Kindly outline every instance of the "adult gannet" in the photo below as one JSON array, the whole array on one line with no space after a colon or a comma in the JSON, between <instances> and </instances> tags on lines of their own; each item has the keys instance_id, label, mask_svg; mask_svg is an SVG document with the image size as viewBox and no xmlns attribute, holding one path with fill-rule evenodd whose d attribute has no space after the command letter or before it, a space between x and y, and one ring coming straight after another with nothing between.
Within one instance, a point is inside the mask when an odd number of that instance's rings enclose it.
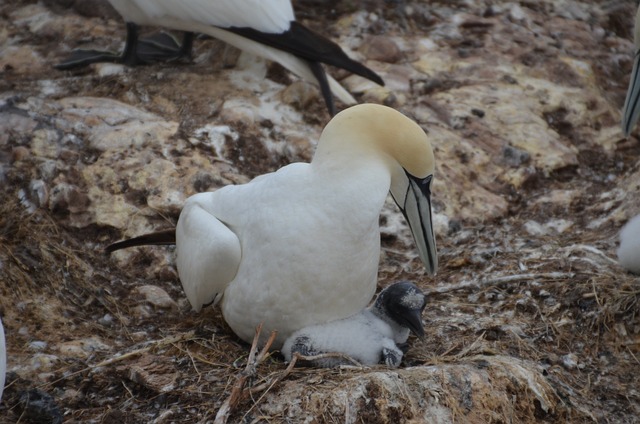
<instances>
[{"instance_id":1,"label":"adult gannet","mask_svg":"<svg viewBox=\"0 0 640 424\"><path fill-rule=\"evenodd\" d=\"M6 346L4 330L1 319L0 321L0 400L1 400L5 384L6 368Z\"/></svg>"},{"instance_id":2,"label":"adult gannet","mask_svg":"<svg viewBox=\"0 0 640 424\"><path fill-rule=\"evenodd\" d=\"M279 332L273 347L278 349L292 332L304 327L347 317L361 311L369 302L375 292L380 251L379 215L389 191L407 219L421 259L429 273L435 273L438 264L431 218L430 188L434 170L434 158L431 145L424 131L415 122L390 107L372 104L352 106L338 114L324 128L311 163L292 163L275 172L257 177L247 184L224 187L213 192L199 193L188 198L178 220L175 232L129 240L109 246L107 252L139 244L176 243L178 273L188 300L196 311L209 304L220 302L224 319L242 340L251 342L257 324L264 323L264 335L275 329Z\"/></svg>"},{"instance_id":3,"label":"adult gannet","mask_svg":"<svg viewBox=\"0 0 640 424\"><path fill-rule=\"evenodd\" d=\"M138 53L137 25L158 26L183 31L189 34L196 32L209 35L250 53L279 63L292 72L309 81L318 83L330 113L335 114L332 92L347 105L356 104L355 99L338 83L331 76L327 76L321 63L339 67L383 85L383 80L369 68L349 58L337 44L296 22L291 0L108 0L127 22L127 40L122 55L105 52L87 50L79 51L70 58L56 66L61 69L66 69L104 61L115 61L133 65L140 61ZM150 52L151 43L145 43L145 57L162 58L162 45ZM190 48L183 46L181 51L174 46L166 45L167 57L172 58Z\"/></svg>"},{"instance_id":4,"label":"adult gannet","mask_svg":"<svg viewBox=\"0 0 640 424\"><path fill-rule=\"evenodd\" d=\"M625 102L623 109L622 128L626 137L628 137L636 123L640 114L640 107L639 103L640 97L640 8L638 8L635 19L634 34L634 43L635 47L633 67Z\"/></svg>"},{"instance_id":5,"label":"adult gannet","mask_svg":"<svg viewBox=\"0 0 640 424\"><path fill-rule=\"evenodd\" d=\"M375 365L381 362L394 369L400 365L404 352L398 345L403 346L407 341L410 331L420 337L424 336L421 315L426 303L426 297L418 287L406 280L389 286L381 291L374 304L351 317L303 328L295 332L283 343L282 352L287 362L291 361L293 354L297 352L305 356L336 352L346 355L364 365ZM310 361L312 365L322 367L332 367L349 363L349 361L339 358L328 357Z\"/></svg>"},{"instance_id":6,"label":"adult gannet","mask_svg":"<svg viewBox=\"0 0 640 424\"><path fill-rule=\"evenodd\" d=\"M622 229L620 233L620 245L617 252L620 265L635 274L640 274L640 215L637 215L629 220Z\"/></svg>"}]
</instances>

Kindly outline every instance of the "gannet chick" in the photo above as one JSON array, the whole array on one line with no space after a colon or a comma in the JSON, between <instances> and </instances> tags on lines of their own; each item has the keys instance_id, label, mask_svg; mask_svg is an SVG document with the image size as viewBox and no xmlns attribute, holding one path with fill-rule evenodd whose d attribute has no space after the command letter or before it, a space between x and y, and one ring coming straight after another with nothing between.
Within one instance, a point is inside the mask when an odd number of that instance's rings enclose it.
<instances>
[{"instance_id":1,"label":"gannet chick","mask_svg":"<svg viewBox=\"0 0 640 424\"><path fill-rule=\"evenodd\" d=\"M119 55L91 50L79 51L69 59L56 66L60 69L67 69L105 61L114 61L132 65L148 60L140 58L137 31L137 25L159 26L191 34L195 32L206 34L255 55L277 62L302 78L319 85L327 107L332 117L336 112L333 93L347 105L356 104L355 99L338 83L325 73L322 63L339 67L373 81L384 86L383 80L373 71L356 61L349 58L339 45L296 22L291 0L108 0L123 17L127 24L127 39L123 53ZM147 58L162 59L163 53L161 38L154 43L147 41L145 49ZM178 48L172 43L166 46L167 58L174 58L178 53L185 54L186 49L191 49L190 44L192 37L187 35L182 47Z\"/></svg>"},{"instance_id":2,"label":"gannet chick","mask_svg":"<svg viewBox=\"0 0 640 424\"><path fill-rule=\"evenodd\" d=\"M241 339L251 343L257 325L263 323L263 334L279 331L272 348L278 349L291 334L298 329L351 316L365 308L376 291L380 246L379 215L389 191L407 220L426 270L433 274L437 269L437 256L431 218L431 186L434 170L434 159L431 144L421 127L398 111L382 105L364 104L349 108L336 115L323 130L311 163L295 163L256 178L247 184L224 187L213 192L199 193L188 198L180 214L175 231L112 244L106 252L141 244L176 243L176 267L186 295L196 312L206 305L220 302L224 319Z\"/></svg>"},{"instance_id":3,"label":"gannet chick","mask_svg":"<svg viewBox=\"0 0 640 424\"><path fill-rule=\"evenodd\" d=\"M640 7L636 13L634 31L634 44L635 48L633 66L622 115L622 128L626 137L628 137L636 123L640 115L640 107L639 103L640 97Z\"/></svg>"},{"instance_id":4,"label":"gannet chick","mask_svg":"<svg viewBox=\"0 0 640 424\"><path fill-rule=\"evenodd\" d=\"M637 215L628 221L626 225L622 229L620 233L620 246L617 252L620 265L635 274L640 274L640 215Z\"/></svg>"},{"instance_id":5,"label":"gannet chick","mask_svg":"<svg viewBox=\"0 0 640 424\"><path fill-rule=\"evenodd\" d=\"M424 336L421 315L426 303L426 297L418 287L407 281L393 284L381 291L374 304L351 317L303 328L293 333L285 342L281 351L288 363L295 352L305 356L312 356L324 353L341 353L367 366L383 363L394 369L400 365L404 351L397 345L404 345L408 338L410 331L420 337ZM328 357L308 361L315 367L332 367L349 364L349 361L341 358Z\"/></svg>"}]
</instances>

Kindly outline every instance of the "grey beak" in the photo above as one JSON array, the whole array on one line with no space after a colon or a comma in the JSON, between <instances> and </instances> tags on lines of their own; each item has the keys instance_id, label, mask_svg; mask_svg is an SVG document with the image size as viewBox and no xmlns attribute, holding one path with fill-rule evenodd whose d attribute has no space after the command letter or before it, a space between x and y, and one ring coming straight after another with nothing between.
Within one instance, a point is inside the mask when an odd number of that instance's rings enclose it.
<instances>
[{"instance_id":1,"label":"grey beak","mask_svg":"<svg viewBox=\"0 0 640 424\"><path fill-rule=\"evenodd\" d=\"M423 339L425 335L424 328L422 324L422 310L414 310L402 315L407 325L411 332L421 339Z\"/></svg>"},{"instance_id":2,"label":"grey beak","mask_svg":"<svg viewBox=\"0 0 640 424\"><path fill-rule=\"evenodd\" d=\"M405 171L409 183L405 194L404 199L394 199L405 217L409 225L419 252L419 255L428 273L432 275L437 272L438 262L432 221L431 204L431 189L432 175L422 178L415 177Z\"/></svg>"}]
</instances>

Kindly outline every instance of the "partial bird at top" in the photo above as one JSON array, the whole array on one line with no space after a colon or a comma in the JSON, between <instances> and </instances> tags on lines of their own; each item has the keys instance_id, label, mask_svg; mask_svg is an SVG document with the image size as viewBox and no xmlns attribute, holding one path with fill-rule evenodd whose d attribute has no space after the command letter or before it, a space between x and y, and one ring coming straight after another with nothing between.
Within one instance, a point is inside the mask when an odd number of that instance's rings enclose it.
<instances>
[{"instance_id":1,"label":"partial bird at top","mask_svg":"<svg viewBox=\"0 0 640 424\"><path fill-rule=\"evenodd\" d=\"M620 233L620 245L617 252L620 265L631 272L640 275L640 215L637 215L629 220L621 230Z\"/></svg>"},{"instance_id":2,"label":"partial bird at top","mask_svg":"<svg viewBox=\"0 0 640 424\"><path fill-rule=\"evenodd\" d=\"M1 400L5 384L6 368L6 346L4 330L1 319L0 321L0 400Z\"/></svg>"},{"instance_id":3,"label":"partial bird at top","mask_svg":"<svg viewBox=\"0 0 640 424\"><path fill-rule=\"evenodd\" d=\"M203 33L221 40L239 49L279 63L290 71L308 81L318 83L331 116L337 113L332 94L348 105L356 104L355 99L341 85L325 72L322 63L342 68L384 86L383 80L375 72L349 57L338 44L296 22L293 9L290 0L108 0L123 17L127 25L127 40L122 54L91 50L76 50L69 59L57 65L57 69L68 69L104 61L120 62L131 66L151 60L172 59L189 54L194 33ZM167 37L138 42L138 25L157 26L186 32L182 47L175 44Z\"/></svg>"},{"instance_id":4,"label":"partial bird at top","mask_svg":"<svg viewBox=\"0 0 640 424\"><path fill-rule=\"evenodd\" d=\"M107 252L142 244L176 244L176 265L186 296L195 310L220 301L223 316L233 331L245 341L252 342L257 324L264 323L264 335L276 329L279 333L272 348L279 348L291 333L301 328L348 317L362 310L372 298L376 288L380 251L379 215L389 191L406 218L417 246L419 256L429 273L436 273L437 259L431 215L431 185L435 164L432 147L423 129L401 113L385 106L364 103L338 113L324 128L311 163L294 163L241 185L227 186L212 192L199 193L188 198L174 230L116 243L107 248Z\"/></svg>"},{"instance_id":5,"label":"partial bird at top","mask_svg":"<svg viewBox=\"0 0 640 424\"><path fill-rule=\"evenodd\" d=\"M625 102L623 109L622 126L623 131L626 137L629 136L640 116L640 8L638 8L635 18L634 35L634 58L632 72Z\"/></svg>"}]
</instances>

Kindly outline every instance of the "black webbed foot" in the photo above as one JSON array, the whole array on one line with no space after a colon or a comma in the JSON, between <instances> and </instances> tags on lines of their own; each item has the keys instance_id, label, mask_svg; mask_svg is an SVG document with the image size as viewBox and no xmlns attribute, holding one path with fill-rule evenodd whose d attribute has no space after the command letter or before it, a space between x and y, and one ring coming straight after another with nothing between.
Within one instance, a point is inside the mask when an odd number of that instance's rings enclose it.
<instances>
[{"instance_id":1,"label":"black webbed foot","mask_svg":"<svg viewBox=\"0 0 640 424\"><path fill-rule=\"evenodd\" d=\"M382 357L383 361L388 367L393 368L397 368L400 364L402 360L403 354L401 350L396 348L397 349L382 348Z\"/></svg>"},{"instance_id":2,"label":"black webbed foot","mask_svg":"<svg viewBox=\"0 0 640 424\"><path fill-rule=\"evenodd\" d=\"M165 61L172 61L191 57L194 35L193 33L185 33L181 44L174 35L164 32L159 32L143 39L138 39L137 30L128 28L127 40L124 51L120 54L108 51L80 49L74 50L70 56L62 62L54 66L58 69L63 70L82 68L94 63L108 62L113 63L122 63L130 67Z\"/></svg>"},{"instance_id":3,"label":"black webbed foot","mask_svg":"<svg viewBox=\"0 0 640 424\"><path fill-rule=\"evenodd\" d=\"M93 50L78 49L73 51L69 57L63 61L53 66L57 69L62 70L75 69L85 67L93 63L109 62L114 63L122 63L122 56L116 53L107 51Z\"/></svg>"},{"instance_id":4,"label":"black webbed foot","mask_svg":"<svg viewBox=\"0 0 640 424\"><path fill-rule=\"evenodd\" d=\"M190 59L193 43L194 33L185 33L181 44L174 35L164 32L159 32L139 40L137 47L137 51L138 57L146 63L166 61L172 61L182 59Z\"/></svg>"}]
</instances>

